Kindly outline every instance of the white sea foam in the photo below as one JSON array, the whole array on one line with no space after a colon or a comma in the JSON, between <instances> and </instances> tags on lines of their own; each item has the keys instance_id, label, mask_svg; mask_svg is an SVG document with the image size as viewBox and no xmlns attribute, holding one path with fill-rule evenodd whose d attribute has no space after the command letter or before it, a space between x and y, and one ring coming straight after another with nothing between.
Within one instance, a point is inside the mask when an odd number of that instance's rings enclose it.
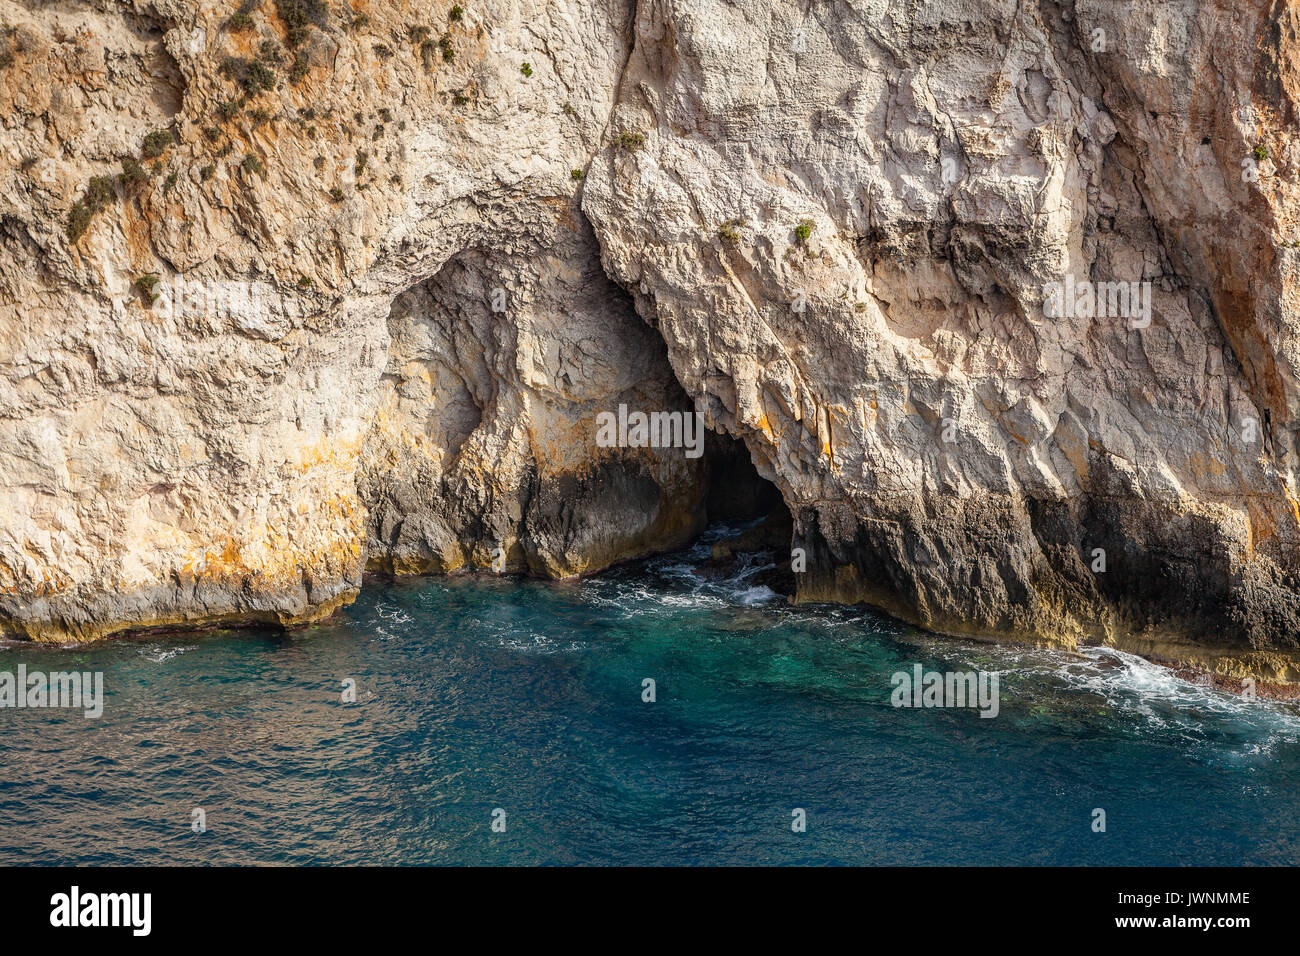
<instances>
[{"instance_id":1,"label":"white sea foam","mask_svg":"<svg viewBox=\"0 0 1300 956\"><path fill-rule=\"evenodd\" d=\"M375 612L377 616L385 620L398 625L410 623L413 619L406 611L383 602L381 602L375 605Z\"/></svg>"},{"instance_id":2,"label":"white sea foam","mask_svg":"<svg viewBox=\"0 0 1300 956\"><path fill-rule=\"evenodd\" d=\"M516 635L505 635L498 638L498 646L519 653L544 655L565 654L584 650L587 645L578 641L560 641L543 634Z\"/></svg>"},{"instance_id":3,"label":"white sea foam","mask_svg":"<svg viewBox=\"0 0 1300 956\"><path fill-rule=\"evenodd\" d=\"M867 608L826 605L793 607L755 577L778 566L768 558L741 553L725 577L702 573L714 543L744 528L713 527L686 550L647 560L636 569L621 569L577 584L582 601L616 620L670 624L672 618L698 611L709 615L762 607L759 630L769 625L824 632L827 640L840 644L899 641L956 670L975 668L1000 677L1008 716L1065 721L1085 730L1095 720L1119 733L1184 741L1191 756L1242 760L1269 755L1279 742L1300 742L1300 706L1268 700L1251 700L1187 678L1135 655L1102 646L1070 652L1014 645L974 644L924 633ZM536 632L537 623L508 616L482 622L482 636L518 653L553 654L585 650L590 644ZM408 623L410 615L381 602L375 613L385 621ZM734 633L742 634L746 623L737 619Z\"/></svg>"},{"instance_id":4,"label":"white sea foam","mask_svg":"<svg viewBox=\"0 0 1300 956\"><path fill-rule=\"evenodd\" d=\"M1181 742L1191 758L1218 761L1258 763L1257 757L1269 757L1279 744L1300 742L1300 711L1293 704L1235 694L1206 682L1186 679L1171 669L1126 652L1106 647L1083 647L1076 653L1024 648L982 647L978 653L1013 680L1003 678L1004 700L1020 692L1042 699L1049 712L1067 714L1071 706L1117 718L1128 734Z\"/></svg>"},{"instance_id":5,"label":"white sea foam","mask_svg":"<svg viewBox=\"0 0 1300 956\"><path fill-rule=\"evenodd\" d=\"M740 602L748 607L767 603L780 598L779 594L765 585L756 585L745 589L739 596Z\"/></svg>"},{"instance_id":6,"label":"white sea foam","mask_svg":"<svg viewBox=\"0 0 1300 956\"><path fill-rule=\"evenodd\" d=\"M169 647L162 645L152 645L139 651L141 656L155 664L162 664L189 650L194 649L194 646L178 646Z\"/></svg>"}]
</instances>

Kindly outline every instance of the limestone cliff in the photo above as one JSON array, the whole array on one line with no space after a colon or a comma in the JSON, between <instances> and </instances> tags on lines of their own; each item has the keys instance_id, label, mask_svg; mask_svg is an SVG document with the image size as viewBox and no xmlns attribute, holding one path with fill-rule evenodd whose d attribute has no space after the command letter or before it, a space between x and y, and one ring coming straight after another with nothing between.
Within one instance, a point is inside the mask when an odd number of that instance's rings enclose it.
<instances>
[{"instance_id":1,"label":"limestone cliff","mask_svg":"<svg viewBox=\"0 0 1300 956\"><path fill-rule=\"evenodd\" d=\"M703 527L725 458L596 445L595 416L616 406L701 411L712 430L737 438L789 507L808 570L796 576L799 600L868 601L935 630L1047 642L1109 641L1167 660L1280 681L1298 681L1300 510L1294 476L1299 395L1300 5L1293 0L858 0L830 3L769 0L488 0L461 4L299 0L0 3L0 633L45 640L81 639L152 624L234 619L308 621L352 598L366 568L401 573L490 567L563 577L681 544Z\"/></svg>"}]
</instances>

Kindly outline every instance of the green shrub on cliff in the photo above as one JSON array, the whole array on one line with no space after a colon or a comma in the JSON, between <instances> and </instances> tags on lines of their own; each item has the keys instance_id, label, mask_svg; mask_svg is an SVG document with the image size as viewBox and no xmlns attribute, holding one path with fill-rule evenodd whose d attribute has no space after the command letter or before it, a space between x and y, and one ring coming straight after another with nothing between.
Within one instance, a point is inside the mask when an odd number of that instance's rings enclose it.
<instances>
[{"instance_id":1,"label":"green shrub on cliff","mask_svg":"<svg viewBox=\"0 0 1300 956\"><path fill-rule=\"evenodd\" d=\"M122 170L118 177L118 181L122 186L125 192L130 195L135 195L141 193L147 185L150 177L148 170L134 158L128 157L122 160Z\"/></svg>"},{"instance_id":2,"label":"green shrub on cliff","mask_svg":"<svg viewBox=\"0 0 1300 956\"><path fill-rule=\"evenodd\" d=\"M116 199L113 178L106 176L93 177L89 184L86 198L96 209L100 209Z\"/></svg>"},{"instance_id":3,"label":"green shrub on cliff","mask_svg":"<svg viewBox=\"0 0 1300 956\"><path fill-rule=\"evenodd\" d=\"M636 131L623 130L618 135L615 142L621 148L628 151L634 151L640 149L646 143L646 138L643 133Z\"/></svg>"},{"instance_id":4,"label":"green shrub on cliff","mask_svg":"<svg viewBox=\"0 0 1300 956\"><path fill-rule=\"evenodd\" d=\"M277 78L274 70L259 61L236 57L227 57L218 69L220 73L239 84L248 96L252 97L275 88Z\"/></svg>"},{"instance_id":5,"label":"green shrub on cliff","mask_svg":"<svg viewBox=\"0 0 1300 956\"><path fill-rule=\"evenodd\" d=\"M328 15L328 7L323 0L275 0L275 6L278 14L287 27L286 41L290 47L296 47L306 40L310 34L312 26L325 27ZM354 19L353 26L358 22Z\"/></svg>"},{"instance_id":6,"label":"green shrub on cliff","mask_svg":"<svg viewBox=\"0 0 1300 956\"><path fill-rule=\"evenodd\" d=\"M227 29L233 32L242 32L251 29L255 23L251 15L258 5L258 0L244 0L236 11L226 22Z\"/></svg>"},{"instance_id":7,"label":"green shrub on cliff","mask_svg":"<svg viewBox=\"0 0 1300 956\"><path fill-rule=\"evenodd\" d=\"M278 42L272 39L267 39L260 42L257 60L271 67L281 66L285 59L285 51Z\"/></svg>"},{"instance_id":8,"label":"green shrub on cliff","mask_svg":"<svg viewBox=\"0 0 1300 956\"><path fill-rule=\"evenodd\" d=\"M155 287L160 281L160 276L156 274L151 273L136 278L134 281L134 286L140 294L147 306L151 306L158 300L158 294L154 292Z\"/></svg>"},{"instance_id":9,"label":"green shrub on cliff","mask_svg":"<svg viewBox=\"0 0 1300 956\"><path fill-rule=\"evenodd\" d=\"M65 226L65 233L70 242L76 243L88 228L95 214L83 200L79 200L74 203L69 212L68 220Z\"/></svg>"},{"instance_id":10,"label":"green shrub on cliff","mask_svg":"<svg viewBox=\"0 0 1300 956\"><path fill-rule=\"evenodd\" d=\"M142 155L145 159L155 159L161 157L174 142L173 134L167 130L156 130L147 134L144 138L141 151Z\"/></svg>"},{"instance_id":11,"label":"green shrub on cliff","mask_svg":"<svg viewBox=\"0 0 1300 956\"><path fill-rule=\"evenodd\" d=\"M116 192L113 179L107 176L100 176L91 179L84 197L73 204L65 230L67 237L74 243L85 233L95 215L110 203L116 200Z\"/></svg>"},{"instance_id":12,"label":"green shrub on cliff","mask_svg":"<svg viewBox=\"0 0 1300 956\"><path fill-rule=\"evenodd\" d=\"M248 64L246 75L242 82L246 91L251 95L255 95L259 92L273 90L276 84L276 73L262 62L254 61Z\"/></svg>"}]
</instances>

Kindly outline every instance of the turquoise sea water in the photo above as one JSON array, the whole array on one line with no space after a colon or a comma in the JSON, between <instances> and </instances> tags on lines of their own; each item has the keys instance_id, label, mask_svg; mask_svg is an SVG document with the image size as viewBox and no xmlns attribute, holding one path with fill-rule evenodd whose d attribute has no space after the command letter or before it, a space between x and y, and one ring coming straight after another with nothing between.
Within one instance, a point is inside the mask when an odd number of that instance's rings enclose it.
<instances>
[{"instance_id":1,"label":"turquoise sea water","mask_svg":"<svg viewBox=\"0 0 1300 956\"><path fill-rule=\"evenodd\" d=\"M106 701L102 719L59 710L0 710L0 862L66 864L533 864L537 863L1186 864L1296 863L1300 856L1300 714L1292 705L1247 701L1187 682L1131 656L1101 649L1075 655L956 642L920 633L864 608L788 607L744 571L712 583L691 572L708 539L692 553L665 556L571 585L483 576L373 584L336 622L288 634L243 629L112 642L68 650L0 647L0 670L103 671ZM890 706L891 675L917 663L934 670L995 670L1000 676L1000 713L990 720L969 709L903 709ZM793 809L806 811L807 832L791 832ZM1094 808L1106 811L1106 833L1092 832ZM356 681L357 703L340 701L347 678ZM207 831L192 832L193 809L205 811ZM656 701L642 701L645 678L656 681ZM495 809L504 810L505 833L491 829Z\"/></svg>"}]
</instances>

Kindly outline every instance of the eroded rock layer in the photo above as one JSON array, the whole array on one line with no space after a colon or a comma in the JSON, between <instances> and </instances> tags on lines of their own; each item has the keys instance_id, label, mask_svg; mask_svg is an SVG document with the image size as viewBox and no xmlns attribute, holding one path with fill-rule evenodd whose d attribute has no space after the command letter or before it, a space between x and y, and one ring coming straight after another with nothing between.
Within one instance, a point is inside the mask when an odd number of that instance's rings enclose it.
<instances>
[{"instance_id":1,"label":"eroded rock layer","mask_svg":"<svg viewBox=\"0 0 1300 956\"><path fill-rule=\"evenodd\" d=\"M795 5L755 2L639 4L636 46L621 86L614 124L636 148L610 149L593 164L584 199L611 275L627 286L664 336L677 377L718 428L743 437L796 516L795 542L810 558L798 590L803 600L869 601L936 630L1052 642L1113 641L1159 657L1295 680L1297 531L1294 467L1297 230L1296 7L1286 3L976 3ZM1121 282L1140 293L1132 315L1051 303L1052 285Z\"/></svg>"},{"instance_id":2,"label":"eroded rock layer","mask_svg":"<svg viewBox=\"0 0 1300 956\"><path fill-rule=\"evenodd\" d=\"M459 4L298 0L0 3L0 586L0 633L74 641L150 624L227 620L310 621L352 598L366 568L396 573L492 568L566 577L684 543L717 511L726 457L596 444L596 416L617 407L701 412L712 430L738 438L793 514L799 600L868 601L935 630L1054 643L1108 641L1174 662L1282 681L1298 680L1300 513L1294 478L1300 364L1299 9L1293 0L859 0L826 4L747 0L494 0Z\"/></svg>"}]
</instances>

